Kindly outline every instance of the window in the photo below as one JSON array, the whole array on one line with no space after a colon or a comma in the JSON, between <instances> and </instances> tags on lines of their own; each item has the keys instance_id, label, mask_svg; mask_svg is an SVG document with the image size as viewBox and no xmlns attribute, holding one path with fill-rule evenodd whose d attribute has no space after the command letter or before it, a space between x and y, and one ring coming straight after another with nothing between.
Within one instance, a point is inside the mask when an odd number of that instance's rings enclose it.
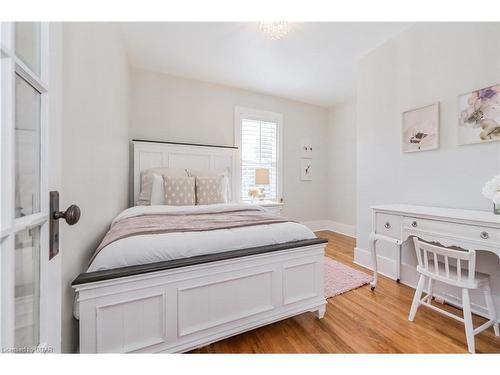
<instances>
[{"instance_id":1,"label":"window","mask_svg":"<svg viewBox=\"0 0 500 375\"><path fill-rule=\"evenodd\" d=\"M262 200L281 201L281 160L280 151L282 118L280 114L237 107L235 111L235 143L239 148L241 159L241 167L240 171L241 181L241 200L246 202Z\"/></svg>"}]
</instances>

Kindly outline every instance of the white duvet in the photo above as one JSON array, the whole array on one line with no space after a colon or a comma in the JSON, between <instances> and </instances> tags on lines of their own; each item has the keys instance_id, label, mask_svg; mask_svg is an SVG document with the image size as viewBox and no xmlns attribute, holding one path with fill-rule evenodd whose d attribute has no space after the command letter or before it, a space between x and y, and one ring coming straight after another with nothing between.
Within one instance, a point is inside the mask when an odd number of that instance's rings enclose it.
<instances>
[{"instance_id":1,"label":"white duvet","mask_svg":"<svg viewBox=\"0 0 500 375\"><path fill-rule=\"evenodd\" d=\"M121 267L151 263L171 260L227 251L275 244L306 239L316 238L313 232L302 224L291 222L281 223L217 230L196 232L186 232L142 235L124 238L110 244L101 250L86 272L91 272ZM231 211L237 209L245 209L264 210L263 208L251 205L233 204L216 204L218 205L194 206L138 206L127 209L118 215L113 222L130 217L147 214L172 213L178 214L189 213L205 213Z\"/></svg>"}]
</instances>

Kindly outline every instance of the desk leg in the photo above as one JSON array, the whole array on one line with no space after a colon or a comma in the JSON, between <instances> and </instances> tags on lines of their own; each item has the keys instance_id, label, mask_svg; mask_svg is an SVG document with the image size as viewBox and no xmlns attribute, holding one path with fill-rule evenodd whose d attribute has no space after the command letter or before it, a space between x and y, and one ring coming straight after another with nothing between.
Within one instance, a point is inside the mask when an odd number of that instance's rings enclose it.
<instances>
[{"instance_id":1,"label":"desk leg","mask_svg":"<svg viewBox=\"0 0 500 375\"><path fill-rule=\"evenodd\" d=\"M369 244L372 258L373 276L373 280L370 284L371 286L371 290L373 291L377 285L378 281L377 262L376 246L377 238L375 233L371 232L369 236Z\"/></svg>"},{"instance_id":2,"label":"desk leg","mask_svg":"<svg viewBox=\"0 0 500 375\"><path fill-rule=\"evenodd\" d=\"M401 278L401 261L402 245L397 245L396 262L396 279L397 283L399 283Z\"/></svg>"}]
</instances>

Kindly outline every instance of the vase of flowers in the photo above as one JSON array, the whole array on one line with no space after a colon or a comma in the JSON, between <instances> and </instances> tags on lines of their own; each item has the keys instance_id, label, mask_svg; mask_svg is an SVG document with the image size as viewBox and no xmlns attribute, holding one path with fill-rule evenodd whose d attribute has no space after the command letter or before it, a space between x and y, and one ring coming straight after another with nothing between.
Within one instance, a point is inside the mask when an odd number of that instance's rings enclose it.
<instances>
[{"instance_id":1,"label":"vase of flowers","mask_svg":"<svg viewBox=\"0 0 500 375\"><path fill-rule=\"evenodd\" d=\"M250 187L248 191L248 196L251 198L251 202L254 203L255 203L256 198L258 198L261 193L261 192L260 188L256 187Z\"/></svg>"},{"instance_id":2,"label":"vase of flowers","mask_svg":"<svg viewBox=\"0 0 500 375\"><path fill-rule=\"evenodd\" d=\"M482 191L483 196L493 202L493 212L500 215L500 175L497 175L492 179L485 184Z\"/></svg>"}]
</instances>

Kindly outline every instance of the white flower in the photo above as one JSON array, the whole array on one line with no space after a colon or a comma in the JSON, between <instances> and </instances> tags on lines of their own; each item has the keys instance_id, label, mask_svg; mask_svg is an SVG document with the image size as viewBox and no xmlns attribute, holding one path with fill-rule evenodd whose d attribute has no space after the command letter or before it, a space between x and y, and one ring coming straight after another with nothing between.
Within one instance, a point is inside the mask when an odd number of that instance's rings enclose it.
<instances>
[{"instance_id":1,"label":"white flower","mask_svg":"<svg viewBox=\"0 0 500 375\"><path fill-rule=\"evenodd\" d=\"M260 192L260 189L256 187L251 187L250 189L249 187L248 195L249 197L254 198L258 197Z\"/></svg>"},{"instance_id":2,"label":"white flower","mask_svg":"<svg viewBox=\"0 0 500 375\"><path fill-rule=\"evenodd\" d=\"M500 191L500 174L499 174L492 179L486 183L482 190L482 193L484 197L490 200L494 201L496 197L496 196Z\"/></svg>"}]
</instances>

